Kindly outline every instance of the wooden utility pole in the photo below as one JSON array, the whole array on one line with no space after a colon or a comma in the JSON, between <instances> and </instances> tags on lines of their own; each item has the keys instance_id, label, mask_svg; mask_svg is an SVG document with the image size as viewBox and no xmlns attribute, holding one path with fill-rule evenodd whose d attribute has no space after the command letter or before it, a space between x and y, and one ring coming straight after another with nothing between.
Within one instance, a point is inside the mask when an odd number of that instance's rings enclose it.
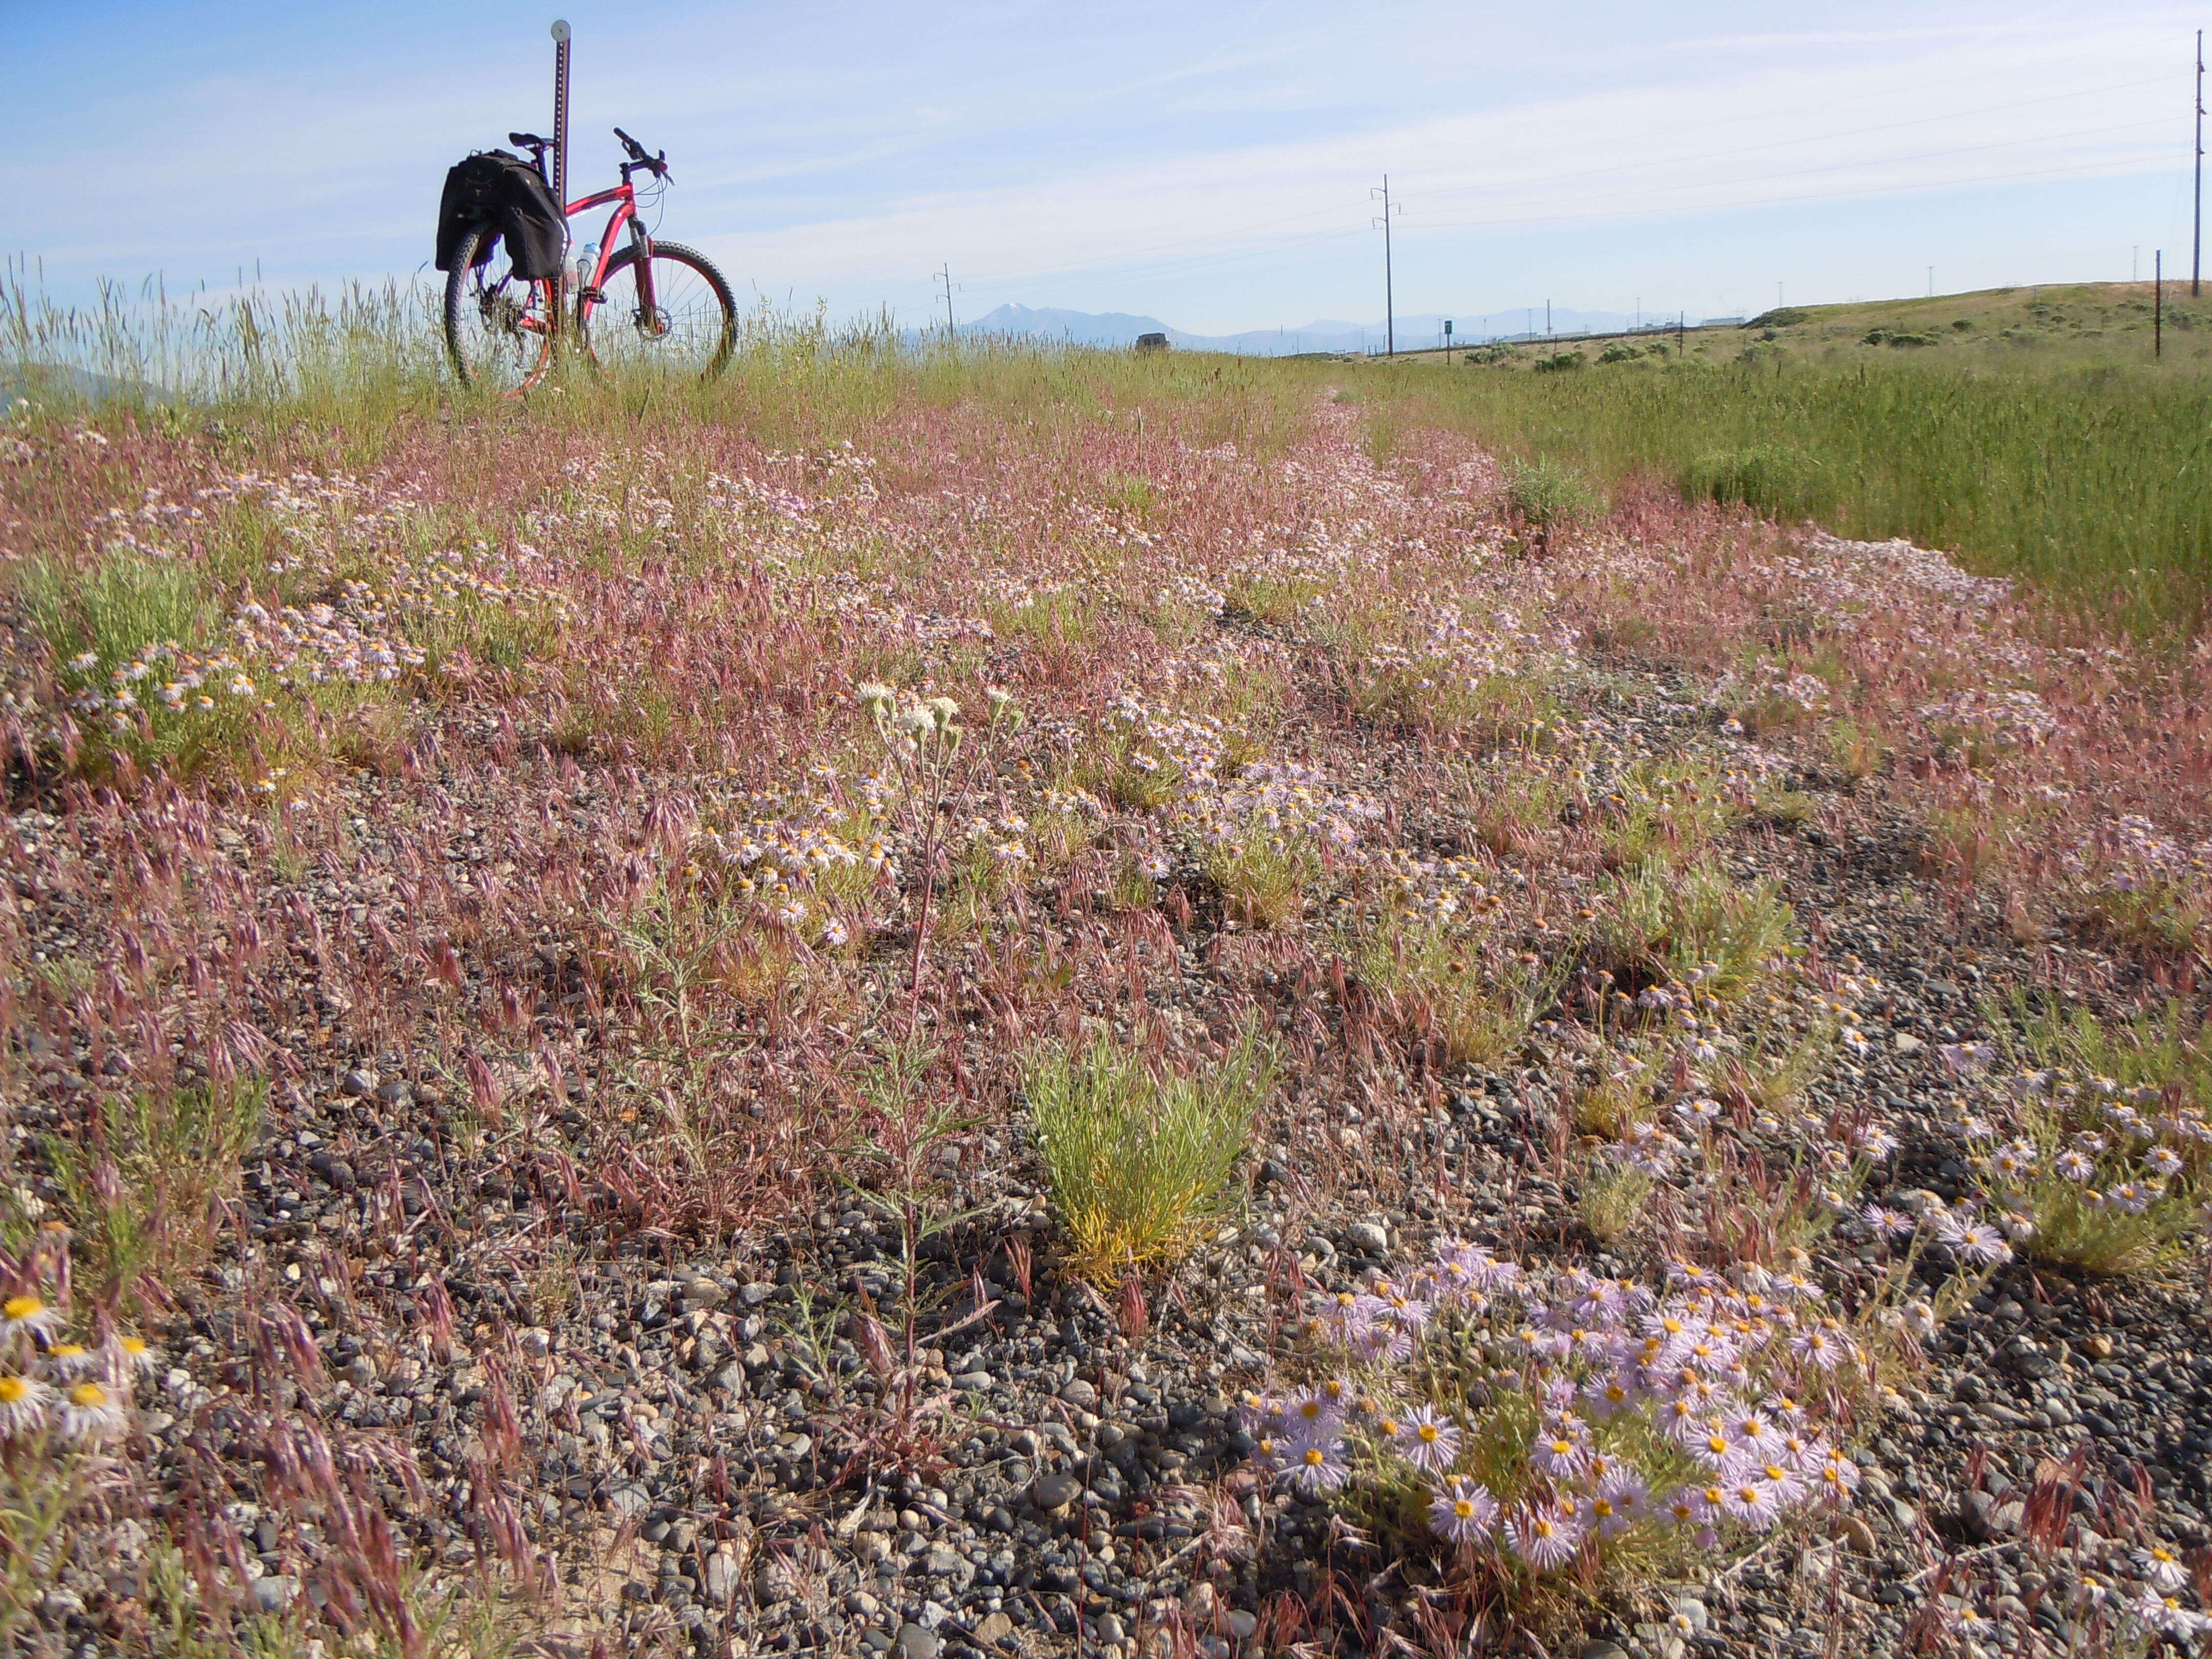
<instances>
[{"instance_id":1,"label":"wooden utility pole","mask_svg":"<svg viewBox=\"0 0 2212 1659\"><path fill-rule=\"evenodd\" d=\"M2204 97L2203 32L2200 29L2197 35L2196 84L2196 124L2194 192L2195 199L2192 231L2192 258L2191 298L2201 296L2201 257L2202 246Z\"/></svg>"},{"instance_id":2,"label":"wooden utility pole","mask_svg":"<svg viewBox=\"0 0 2212 1659\"><path fill-rule=\"evenodd\" d=\"M2162 249L2154 253L2154 358L2162 357Z\"/></svg>"}]
</instances>

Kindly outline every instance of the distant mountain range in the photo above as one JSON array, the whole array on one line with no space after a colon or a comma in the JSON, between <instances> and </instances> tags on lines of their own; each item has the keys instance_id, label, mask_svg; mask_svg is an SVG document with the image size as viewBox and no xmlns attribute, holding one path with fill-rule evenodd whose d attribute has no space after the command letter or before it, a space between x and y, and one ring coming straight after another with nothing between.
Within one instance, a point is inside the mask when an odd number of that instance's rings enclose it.
<instances>
[{"instance_id":1,"label":"distant mountain range","mask_svg":"<svg viewBox=\"0 0 2212 1659\"><path fill-rule=\"evenodd\" d=\"M999 337L1101 347L1128 347L1146 333L1162 333L1178 349L1263 356L1385 350L1388 331L1382 319L1363 323L1322 318L1292 328L1253 330L1218 337L1189 333L1151 316L1120 313L1092 313L1060 308L1004 304L982 317L957 325L962 337ZM1546 313L1541 306L1483 316L1462 313L1455 317L1454 343L1527 337L1531 326L1539 337L1544 333ZM1551 331L1560 336L1621 331L1636 320L1626 313L1559 309L1551 312ZM1443 343L1443 313L1413 313L1395 318L1395 342L1400 349L1430 348ZM908 330L910 335L921 338L931 331Z\"/></svg>"}]
</instances>

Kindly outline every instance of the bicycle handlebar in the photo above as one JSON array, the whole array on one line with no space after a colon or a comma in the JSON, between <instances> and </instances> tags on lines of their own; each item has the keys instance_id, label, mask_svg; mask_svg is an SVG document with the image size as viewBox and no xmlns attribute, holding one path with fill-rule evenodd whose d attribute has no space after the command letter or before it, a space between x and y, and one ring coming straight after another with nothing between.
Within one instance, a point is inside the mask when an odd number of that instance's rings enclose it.
<instances>
[{"instance_id":1,"label":"bicycle handlebar","mask_svg":"<svg viewBox=\"0 0 2212 1659\"><path fill-rule=\"evenodd\" d=\"M612 131L623 145L630 159L622 169L626 181L632 168L640 168L651 171L658 177L665 179L670 176L666 164L665 149L656 155L648 153L641 143L618 126Z\"/></svg>"}]
</instances>

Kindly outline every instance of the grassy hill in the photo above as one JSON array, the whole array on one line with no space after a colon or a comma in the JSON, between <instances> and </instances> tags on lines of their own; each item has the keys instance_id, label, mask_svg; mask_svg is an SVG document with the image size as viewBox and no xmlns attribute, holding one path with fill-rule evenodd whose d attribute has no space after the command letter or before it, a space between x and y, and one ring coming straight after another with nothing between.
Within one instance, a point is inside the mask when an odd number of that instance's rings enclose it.
<instances>
[{"instance_id":1,"label":"grassy hill","mask_svg":"<svg viewBox=\"0 0 2212 1659\"><path fill-rule=\"evenodd\" d=\"M1378 431L1432 421L1468 434L1502 453L1577 468L1606 489L1648 483L1872 539L1900 536L1955 551L1977 571L2023 578L2076 615L2135 632L2187 635L2200 629L2212 599L2212 501L2202 486L2212 463L2212 300L2167 299L2163 355L2154 359L2151 290L2144 284L2014 289L1961 295L1781 310L1739 325L1455 354L1448 370L1442 353L1390 364L1347 366L1353 385L1377 402Z\"/></svg>"},{"instance_id":2,"label":"grassy hill","mask_svg":"<svg viewBox=\"0 0 2212 1659\"><path fill-rule=\"evenodd\" d=\"M2151 283L2027 286L1936 296L1773 309L1745 323L1588 337L1548 343L1486 347L1449 353L1450 367L1464 363L1531 369L1581 352L1584 363L1665 361L1681 356L1710 363L1801 362L1834 366L1909 356L1925 358L1949 368L2103 367L2154 362L2179 372L2199 372L2212 363L2212 295L2191 301L2185 280L2165 286L2162 355L2154 360L2154 301ZM1399 355L1410 364L1442 364L1447 353L1430 350Z\"/></svg>"}]
</instances>

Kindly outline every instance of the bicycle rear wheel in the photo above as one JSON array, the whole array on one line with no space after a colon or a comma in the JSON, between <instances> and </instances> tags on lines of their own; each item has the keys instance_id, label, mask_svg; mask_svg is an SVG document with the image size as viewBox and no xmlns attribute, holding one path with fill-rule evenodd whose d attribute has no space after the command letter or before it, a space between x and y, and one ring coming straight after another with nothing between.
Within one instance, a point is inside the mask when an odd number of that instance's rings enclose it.
<instances>
[{"instance_id":1,"label":"bicycle rear wheel","mask_svg":"<svg viewBox=\"0 0 2212 1659\"><path fill-rule=\"evenodd\" d=\"M454 267L447 276L443 322L449 354L459 380L504 396L517 396L542 380L551 363L554 344L555 303L550 283L514 276L502 244L481 264L475 263L483 244L498 237L495 229L485 228L465 234L457 247Z\"/></svg>"},{"instance_id":2,"label":"bicycle rear wheel","mask_svg":"<svg viewBox=\"0 0 2212 1659\"><path fill-rule=\"evenodd\" d=\"M678 243L655 241L649 261L641 261L635 246L626 247L611 258L597 300L579 299L577 335L594 368L617 375L639 374L687 380L711 380L723 371L735 347L737 320L735 303L725 278L703 255Z\"/></svg>"}]
</instances>

